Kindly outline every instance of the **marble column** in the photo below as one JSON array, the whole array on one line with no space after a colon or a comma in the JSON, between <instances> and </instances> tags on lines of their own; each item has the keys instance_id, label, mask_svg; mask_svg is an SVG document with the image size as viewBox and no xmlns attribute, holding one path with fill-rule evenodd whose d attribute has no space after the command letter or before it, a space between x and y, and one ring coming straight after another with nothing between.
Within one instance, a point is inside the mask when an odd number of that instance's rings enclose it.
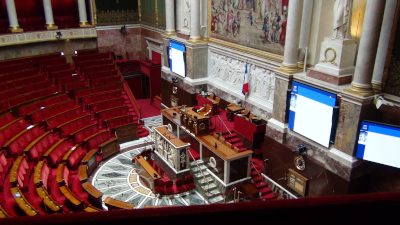
<instances>
[{"instance_id":1,"label":"marble column","mask_svg":"<svg viewBox=\"0 0 400 225\"><path fill-rule=\"evenodd\" d=\"M80 24L79 22L80 27L86 27L90 26L87 19L86 6L85 0L78 0L78 4L79 18Z\"/></svg>"},{"instance_id":2,"label":"marble column","mask_svg":"<svg viewBox=\"0 0 400 225\"><path fill-rule=\"evenodd\" d=\"M19 26L18 19L16 11L15 3L14 0L6 0L6 4L8 16L10 30L14 33L21 32L23 32L23 28L22 30Z\"/></svg>"},{"instance_id":3,"label":"marble column","mask_svg":"<svg viewBox=\"0 0 400 225\"><path fill-rule=\"evenodd\" d=\"M303 0L289 1L288 9L288 13L286 34L286 38L284 52L284 59L281 67L276 70L290 74L300 72L297 62L298 60L298 55L300 36L301 24L302 18L303 4Z\"/></svg>"},{"instance_id":4,"label":"marble column","mask_svg":"<svg viewBox=\"0 0 400 225\"><path fill-rule=\"evenodd\" d=\"M375 92L381 92L382 86L382 79L384 71L388 50L394 19L397 4L397 0L387 0L384 13L379 41L378 46L373 74L372 81L372 86Z\"/></svg>"},{"instance_id":5,"label":"marble column","mask_svg":"<svg viewBox=\"0 0 400 225\"><path fill-rule=\"evenodd\" d=\"M59 28L56 26L54 21L52 7L51 0L43 0L44 11L45 15L46 22L46 26L48 30L57 29Z\"/></svg>"},{"instance_id":6,"label":"marble column","mask_svg":"<svg viewBox=\"0 0 400 225\"><path fill-rule=\"evenodd\" d=\"M312 17L313 7L314 0L304 0L303 3L302 15L301 26L300 35L299 46L300 50L302 53L302 58L299 59L300 63L299 64L300 67L304 67L305 52L304 48L308 47L309 45L309 41L311 26L311 21Z\"/></svg>"},{"instance_id":7,"label":"marble column","mask_svg":"<svg viewBox=\"0 0 400 225\"><path fill-rule=\"evenodd\" d=\"M205 41L209 41L208 30L208 1L206 0L202 0L202 27L205 27L205 30L203 36L203 40Z\"/></svg>"},{"instance_id":8,"label":"marble column","mask_svg":"<svg viewBox=\"0 0 400 225\"><path fill-rule=\"evenodd\" d=\"M166 30L165 35L169 36L176 35L175 26L175 21L174 4L174 0L165 0L165 6L166 26Z\"/></svg>"},{"instance_id":9,"label":"marble column","mask_svg":"<svg viewBox=\"0 0 400 225\"><path fill-rule=\"evenodd\" d=\"M189 41L193 42L197 42L201 40L200 33L200 0L191 0L191 4L190 5L191 10L190 25L191 23L190 32L190 36Z\"/></svg>"},{"instance_id":10,"label":"marble column","mask_svg":"<svg viewBox=\"0 0 400 225\"><path fill-rule=\"evenodd\" d=\"M348 91L366 96L372 95L373 93L372 84L371 83L378 45L381 28L385 5L385 1L368 0L366 7L365 14L358 52L355 71L352 83L350 89L345 89Z\"/></svg>"},{"instance_id":11,"label":"marble column","mask_svg":"<svg viewBox=\"0 0 400 225\"><path fill-rule=\"evenodd\" d=\"M176 30L179 31L182 29L182 0L177 0L175 1L176 3L176 13L175 11L176 16L175 21L176 19Z\"/></svg>"}]
</instances>

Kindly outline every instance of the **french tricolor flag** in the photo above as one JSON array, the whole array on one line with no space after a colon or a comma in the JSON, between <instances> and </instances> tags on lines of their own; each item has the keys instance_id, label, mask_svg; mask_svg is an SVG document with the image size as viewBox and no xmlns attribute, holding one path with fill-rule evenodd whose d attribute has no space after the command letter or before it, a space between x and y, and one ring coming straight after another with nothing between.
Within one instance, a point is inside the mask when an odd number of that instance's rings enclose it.
<instances>
[{"instance_id":1,"label":"french tricolor flag","mask_svg":"<svg viewBox=\"0 0 400 225\"><path fill-rule=\"evenodd\" d=\"M244 76L244 80L242 92L244 95L248 92L249 92L248 84L249 80L248 75L248 67L246 63L245 75Z\"/></svg>"}]
</instances>

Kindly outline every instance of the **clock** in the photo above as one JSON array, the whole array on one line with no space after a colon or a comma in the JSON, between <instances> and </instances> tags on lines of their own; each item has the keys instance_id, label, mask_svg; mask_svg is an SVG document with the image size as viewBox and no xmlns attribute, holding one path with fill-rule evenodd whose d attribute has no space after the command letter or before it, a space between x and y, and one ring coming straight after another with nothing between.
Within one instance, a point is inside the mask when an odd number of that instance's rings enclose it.
<instances>
[{"instance_id":1,"label":"clock","mask_svg":"<svg viewBox=\"0 0 400 225\"><path fill-rule=\"evenodd\" d=\"M294 160L295 165L298 170L303 171L305 169L306 165L305 161L302 156L297 156Z\"/></svg>"}]
</instances>

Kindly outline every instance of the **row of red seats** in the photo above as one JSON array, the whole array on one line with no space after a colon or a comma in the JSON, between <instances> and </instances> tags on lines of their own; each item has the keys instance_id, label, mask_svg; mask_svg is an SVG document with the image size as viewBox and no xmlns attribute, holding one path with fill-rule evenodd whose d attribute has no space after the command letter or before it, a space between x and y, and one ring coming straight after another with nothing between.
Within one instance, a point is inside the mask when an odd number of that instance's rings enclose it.
<instances>
[{"instance_id":1,"label":"row of red seats","mask_svg":"<svg viewBox=\"0 0 400 225\"><path fill-rule=\"evenodd\" d=\"M0 145L2 146L20 132L28 127L28 126L26 123L24 118L19 118L10 123L6 126L3 126L0 130Z\"/></svg>"},{"instance_id":2,"label":"row of red seats","mask_svg":"<svg viewBox=\"0 0 400 225\"><path fill-rule=\"evenodd\" d=\"M2 115L0 115L0 128L13 121L14 120L16 119L10 114L12 113L7 112L9 113L6 113Z\"/></svg>"},{"instance_id":3,"label":"row of red seats","mask_svg":"<svg viewBox=\"0 0 400 225\"><path fill-rule=\"evenodd\" d=\"M74 62L75 63L83 62L84 61L101 60L110 58L110 54L106 53L99 53L97 54L90 55L78 56L73 56L72 59Z\"/></svg>"},{"instance_id":4,"label":"row of red seats","mask_svg":"<svg viewBox=\"0 0 400 225\"><path fill-rule=\"evenodd\" d=\"M98 114L99 123L99 127L102 128L104 125L105 127L105 120L112 118L129 114L128 107L129 106L119 106L121 107L117 107L101 111L96 112L96 114Z\"/></svg>"},{"instance_id":5,"label":"row of red seats","mask_svg":"<svg viewBox=\"0 0 400 225\"><path fill-rule=\"evenodd\" d=\"M62 112L69 110L75 107L75 103L73 100L69 99L69 100L64 101L44 108L36 111L31 114L31 123L33 124L37 124L45 120L46 119L51 117Z\"/></svg>"},{"instance_id":6,"label":"row of red seats","mask_svg":"<svg viewBox=\"0 0 400 225\"><path fill-rule=\"evenodd\" d=\"M83 78L85 78L85 74L88 73L94 72L105 71L113 70L115 69L115 65L113 64L108 64L104 65L100 65L85 67L81 68L80 73L82 74Z\"/></svg>"},{"instance_id":7,"label":"row of red seats","mask_svg":"<svg viewBox=\"0 0 400 225\"><path fill-rule=\"evenodd\" d=\"M185 178L185 185L182 178L180 178L175 181L175 185L176 189L173 188L173 181L169 180L165 182L161 179L156 180L156 186L154 190L154 192L161 195L162 194L167 195L182 194L180 193L190 192L190 191L195 189L196 185L194 182L194 179L192 175L187 175Z\"/></svg>"},{"instance_id":8,"label":"row of red seats","mask_svg":"<svg viewBox=\"0 0 400 225\"><path fill-rule=\"evenodd\" d=\"M81 129L74 132L70 133L70 135L72 139L74 144L80 144L87 138L99 132L99 128L97 124L91 124L93 125L89 125Z\"/></svg>"},{"instance_id":9,"label":"row of red seats","mask_svg":"<svg viewBox=\"0 0 400 225\"><path fill-rule=\"evenodd\" d=\"M118 70L110 70L106 71L102 71L86 73L85 75L85 79L88 80L102 78L116 76L118 76Z\"/></svg>"},{"instance_id":10,"label":"row of red seats","mask_svg":"<svg viewBox=\"0 0 400 225\"><path fill-rule=\"evenodd\" d=\"M44 156L47 160L49 166L55 168L61 161L63 157L71 148L68 144L67 140L65 139L61 139L56 143L54 144L44 153L43 158Z\"/></svg>"},{"instance_id":11,"label":"row of red seats","mask_svg":"<svg viewBox=\"0 0 400 225\"><path fill-rule=\"evenodd\" d=\"M39 62L39 67L42 72L45 72L45 68L48 66L60 64L64 64L67 63L66 58L64 57L60 57L58 58L51 59L47 59L40 61Z\"/></svg>"},{"instance_id":12,"label":"row of red seats","mask_svg":"<svg viewBox=\"0 0 400 225\"><path fill-rule=\"evenodd\" d=\"M28 156L28 161L36 163L40 160L45 152L55 144L59 140L58 138L53 136L53 134L49 131L37 138L31 143L23 150L24 154Z\"/></svg>"},{"instance_id":13,"label":"row of red seats","mask_svg":"<svg viewBox=\"0 0 400 225\"><path fill-rule=\"evenodd\" d=\"M39 71L35 68L31 68L29 69L16 71L14 72L5 73L4 75L0 76L0 83L3 83L17 80L29 77L41 75Z\"/></svg>"},{"instance_id":14,"label":"row of red seats","mask_svg":"<svg viewBox=\"0 0 400 225\"><path fill-rule=\"evenodd\" d=\"M105 120L108 132L109 132L110 136L114 134L115 132L115 128L121 126L128 124L137 123L137 118L135 121L133 115L125 115L123 116L116 117L109 119Z\"/></svg>"},{"instance_id":15,"label":"row of red seats","mask_svg":"<svg viewBox=\"0 0 400 225\"><path fill-rule=\"evenodd\" d=\"M103 144L104 143L115 139L116 138L111 138L110 140L110 137L107 131L103 131L101 132L100 132L95 135L93 135L88 138L84 140L84 144L85 144L87 149L90 150L95 149L99 149L99 145Z\"/></svg>"},{"instance_id":16,"label":"row of red seats","mask_svg":"<svg viewBox=\"0 0 400 225\"><path fill-rule=\"evenodd\" d=\"M118 89L119 90L115 90L104 92L97 94L86 96L81 97L81 101L83 109L86 111L88 108L88 106L89 104L113 99L120 98L122 97L121 91Z\"/></svg>"},{"instance_id":17,"label":"row of red seats","mask_svg":"<svg viewBox=\"0 0 400 225\"><path fill-rule=\"evenodd\" d=\"M50 76L54 85L55 85L59 84L57 83L58 79L62 78L71 77L75 72L75 70L73 69L66 69L68 70L58 71L54 72L50 74ZM77 77L79 77L78 75Z\"/></svg>"},{"instance_id":18,"label":"row of red seats","mask_svg":"<svg viewBox=\"0 0 400 225\"><path fill-rule=\"evenodd\" d=\"M81 80L80 76L79 76L75 75L77 76L72 76L57 78L56 81L57 79L56 83L58 84L59 88L60 93L62 91L63 91L64 88L63 88L65 84L70 83L72 83L77 82Z\"/></svg>"},{"instance_id":19,"label":"row of red seats","mask_svg":"<svg viewBox=\"0 0 400 225\"><path fill-rule=\"evenodd\" d=\"M3 100L5 101L0 102L0 108L2 111L6 111L11 108L20 104L23 104L32 100L41 98L46 96L50 96L58 91L56 87L51 87L46 89L33 92L22 95L17 96L11 99Z\"/></svg>"},{"instance_id":20,"label":"row of red seats","mask_svg":"<svg viewBox=\"0 0 400 225\"><path fill-rule=\"evenodd\" d=\"M100 102L93 103L88 105L89 110L92 117L92 119L97 119L97 112L113 108L117 107L124 106L124 98L119 98L115 99L112 99Z\"/></svg>"},{"instance_id":21,"label":"row of red seats","mask_svg":"<svg viewBox=\"0 0 400 225\"><path fill-rule=\"evenodd\" d=\"M25 94L31 92L32 92L40 90L45 89L51 86L51 83L48 81L44 81L35 84L23 86L23 87L13 89L9 89L5 91L0 93L0 101L1 101L12 98L16 96Z\"/></svg>"},{"instance_id":22,"label":"row of red seats","mask_svg":"<svg viewBox=\"0 0 400 225\"><path fill-rule=\"evenodd\" d=\"M59 127L60 136L63 138L68 138L70 133L74 132L78 130L91 124L91 122L90 115L84 115L86 116L79 117L62 125L59 126L58 129Z\"/></svg>"},{"instance_id":23,"label":"row of red seats","mask_svg":"<svg viewBox=\"0 0 400 225\"><path fill-rule=\"evenodd\" d=\"M21 58L12 59L4 60L0 61L0 67L16 64L18 64L28 62L34 62L34 65L32 66L39 67L39 61L41 61L47 59L51 59L60 57L64 57L59 54L60 53L49 53L51 54L40 55L27 57Z\"/></svg>"},{"instance_id":24,"label":"row of red seats","mask_svg":"<svg viewBox=\"0 0 400 225\"><path fill-rule=\"evenodd\" d=\"M79 146L76 146L74 150L71 150L68 152L66 154L63 158L63 160L68 168L75 171L77 170L83 157L87 154L87 151L85 149L78 145Z\"/></svg>"},{"instance_id":25,"label":"row of red seats","mask_svg":"<svg viewBox=\"0 0 400 225\"><path fill-rule=\"evenodd\" d=\"M18 109L18 112L19 116L24 116L29 115L34 112L41 109L41 108L46 107L68 100L68 95L67 95L63 93L61 94L51 95L50 97L43 100L40 100L24 106Z\"/></svg>"},{"instance_id":26,"label":"row of red seats","mask_svg":"<svg viewBox=\"0 0 400 225\"><path fill-rule=\"evenodd\" d=\"M47 78L52 78L51 73L55 73L55 72L67 70L71 69L71 65L68 63L64 63L62 64L52 65L45 67L45 71L46 71L45 73Z\"/></svg>"},{"instance_id":27,"label":"row of red seats","mask_svg":"<svg viewBox=\"0 0 400 225\"><path fill-rule=\"evenodd\" d=\"M4 87L3 91L4 90L12 88L17 88L22 86L29 85L40 82L45 81L45 79L43 75L34 75L36 76L31 76L22 78L15 80L9 81L6 83L2 83L1 82L0 87Z\"/></svg>"},{"instance_id":28,"label":"row of red seats","mask_svg":"<svg viewBox=\"0 0 400 225\"><path fill-rule=\"evenodd\" d=\"M98 54L98 52L97 48L95 49L90 49L78 50L76 51L76 55L79 56L89 55Z\"/></svg>"},{"instance_id":29,"label":"row of red seats","mask_svg":"<svg viewBox=\"0 0 400 225\"><path fill-rule=\"evenodd\" d=\"M110 83L117 82L121 81L121 77L119 76L112 76L114 77L109 77L94 79L90 80L90 86L95 86L107 83Z\"/></svg>"},{"instance_id":30,"label":"row of red seats","mask_svg":"<svg viewBox=\"0 0 400 225\"><path fill-rule=\"evenodd\" d=\"M64 123L82 116L84 116L84 114L81 107L76 107L76 108L66 111L62 113L58 114L46 119L46 129L48 130L52 130L56 128L58 126Z\"/></svg>"},{"instance_id":31,"label":"row of red seats","mask_svg":"<svg viewBox=\"0 0 400 225\"><path fill-rule=\"evenodd\" d=\"M86 82L84 81L77 81L79 82L69 83L65 84L64 86L64 90L67 94L68 93L73 90L78 89L80 89L86 87Z\"/></svg>"},{"instance_id":32,"label":"row of red seats","mask_svg":"<svg viewBox=\"0 0 400 225\"><path fill-rule=\"evenodd\" d=\"M3 145L3 147L7 152L9 157L15 159L22 154L24 148L30 144L33 141L44 133L44 131L40 130L38 126L34 126L26 129L19 133Z\"/></svg>"},{"instance_id":33,"label":"row of red seats","mask_svg":"<svg viewBox=\"0 0 400 225\"><path fill-rule=\"evenodd\" d=\"M0 74L10 73L14 72L19 71L30 69L34 66L34 62L24 62L24 63L9 65L0 67Z\"/></svg>"},{"instance_id":34,"label":"row of red seats","mask_svg":"<svg viewBox=\"0 0 400 225\"><path fill-rule=\"evenodd\" d=\"M4 151L0 150L0 193L4 191L3 190L4 180L6 176L10 170L12 166L13 162L14 161L10 158L6 158L6 155Z\"/></svg>"},{"instance_id":35,"label":"row of red seats","mask_svg":"<svg viewBox=\"0 0 400 225\"><path fill-rule=\"evenodd\" d=\"M76 103L80 103L81 102L80 99L81 98L85 96L91 95L98 94L102 92L112 91L115 90L119 90L118 86L115 84L111 84L109 85L97 87L93 87L82 90L81 90L74 92Z\"/></svg>"},{"instance_id":36,"label":"row of red seats","mask_svg":"<svg viewBox=\"0 0 400 225\"><path fill-rule=\"evenodd\" d=\"M108 58L103 59L91 60L87 61L75 62L75 65L78 70L78 73L82 74L80 70L87 67L97 66L100 65L113 64L113 63L112 59Z\"/></svg>"}]
</instances>

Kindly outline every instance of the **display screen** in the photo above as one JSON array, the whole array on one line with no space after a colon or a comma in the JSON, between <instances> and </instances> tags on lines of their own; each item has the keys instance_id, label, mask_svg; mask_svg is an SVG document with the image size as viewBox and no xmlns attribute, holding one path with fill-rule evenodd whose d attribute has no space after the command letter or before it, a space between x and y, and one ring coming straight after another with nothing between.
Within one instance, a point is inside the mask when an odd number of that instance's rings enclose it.
<instances>
[{"instance_id":1,"label":"display screen","mask_svg":"<svg viewBox=\"0 0 400 225\"><path fill-rule=\"evenodd\" d=\"M379 163L395 167L400 168L400 127L390 126L367 121L363 121L361 125L360 133L358 139L357 153L356 156L357 158Z\"/></svg>"},{"instance_id":2,"label":"display screen","mask_svg":"<svg viewBox=\"0 0 400 225\"><path fill-rule=\"evenodd\" d=\"M185 45L174 41L170 41L169 52L169 56L170 70L175 73L183 77L186 77L186 73L185 58L186 54L185 53Z\"/></svg>"},{"instance_id":3,"label":"display screen","mask_svg":"<svg viewBox=\"0 0 400 225\"><path fill-rule=\"evenodd\" d=\"M333 128L337 120L333 119L336 117L338 110L335 110L336 101L337 95L323 91L297 82L293 82L290 101L289 122L289 129L290 129L322 145L328 148L331 140Z\"/></svg>"}]
</instances>

